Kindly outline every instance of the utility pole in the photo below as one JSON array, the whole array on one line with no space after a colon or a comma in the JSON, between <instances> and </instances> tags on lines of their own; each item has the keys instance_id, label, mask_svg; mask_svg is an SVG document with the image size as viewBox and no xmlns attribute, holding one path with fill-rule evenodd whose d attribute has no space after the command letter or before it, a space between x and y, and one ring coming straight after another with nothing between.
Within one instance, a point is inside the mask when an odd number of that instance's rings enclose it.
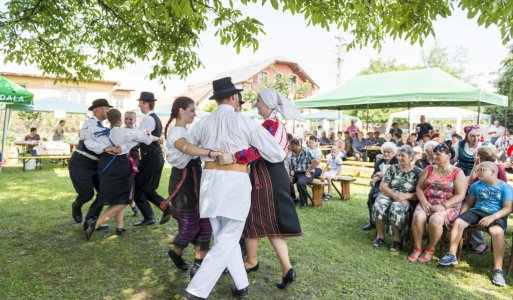
<instances>
[{"instance_id":1,"label":"utility pole","mask_svg":"<svg viewBox=\"0 0 513 300\"><path fill-rule=\"evenodd\" d=\"M337 36L334 38L336 38L338 42L337 51L337 68L336 85L337 87L341 85L342 83L342 71L344 58L343 55L345 49L347 45L346 40L341 36Z\"/></svg>"}]
</instances>

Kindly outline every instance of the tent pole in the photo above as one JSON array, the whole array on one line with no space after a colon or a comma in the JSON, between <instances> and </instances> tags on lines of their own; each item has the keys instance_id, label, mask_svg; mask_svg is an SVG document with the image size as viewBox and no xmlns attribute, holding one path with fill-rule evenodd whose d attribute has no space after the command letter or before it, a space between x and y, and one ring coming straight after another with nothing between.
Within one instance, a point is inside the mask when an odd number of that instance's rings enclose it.
<instances>
[{"instance_id":1,"label":"tent pole","mask_svg":"<svg viewBox=\"0 0 513 300\"><path fill-rule=\"evenodd\" d=\"M409 101L408 104L408 134L411 134L411 122L410 107L411 103Z\"/></svg>"},{"instance_id":2,"label":"tent pole","mask_svg":"<svg viewBox=\"0 0 513 300\"><path fill-rule=\"evenodd\" d=\"M337 131L341 131L341 115L340 106L338 109L338 122Z\"/></svg>"},{"instance_id":3,"label":"tent pole","mask_svg":"<svg viewBox=\"0 0 513 300\"><path fill-rule=\"evenodd\" d=\"M368 134L369 130L369 104L367 104L366 115L366 131Z\"/></svg>"},{"instance_id":4,"label":"tent pole","mask_svg":"<svg viewBox=\"0 0 513 300\"><path fill-rule=\"evenodd\" d=\"M481 107L481 103L479 100L478 105L478 112L477 121L477 125L480 125L480 117Z\"/></svg>"},{"instance_id":5,"label":"tent pole","mask_svg":"<svg viewBox=\"0 0 513 300\"><path fill-rule=\"evenodd\" d=\"M3 128L2 133L3 131L2 140L2 146L1 150L2 156L2 161L0 161L0 172L2 168L2 162L5 156L5 147L7 134L8 122L8 109L6 104L5 109L4 120L3 124Z\"/></svg>"}]
</instances>

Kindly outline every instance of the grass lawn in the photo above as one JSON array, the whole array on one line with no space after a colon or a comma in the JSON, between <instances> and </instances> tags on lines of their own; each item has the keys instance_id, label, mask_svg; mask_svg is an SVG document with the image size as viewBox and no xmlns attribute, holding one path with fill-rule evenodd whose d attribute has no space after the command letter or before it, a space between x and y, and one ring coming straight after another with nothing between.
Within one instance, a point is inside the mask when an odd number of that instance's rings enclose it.
<instances>
[{"instance_id":1,"label":"grass lawn","mask_svg":"<svg viewBox=\"0 0 513 300\"><path fill-rule=\"evenodd\" d=\"M157 225L137 229L131 225L135 219L129 209L126 213L127 233L120 237L115 236L112 229L95 233L91 241L86 243L81 225L74 223L70 215L71 205L75 194L66 169L46 164L42 170L22 172L20 168L3 168L0 177L0 299L178 299L190 280L188 273L176 269L167 255L173 236L178 230L174 220L163 226ZM284 291L274 288L280 277L279 263L267 240L262 240L259 250L260 271L249 274L251 299L509 299L513 297L513 280L509 277L505 288L496 287L490 282L493 255L489 252L482 257L466 251L458 267L440 268L435 261L429 265L412 264L407 261L407 250L393 256L386 247L375 250L370 246L375 232L363 232L359 228L367 222L366 200L368 189L366 177L352 184L352 198L344 203L337 198L318 209L309 208L298 211L305 237L289 240L290 256L298 274L298 280ZM210 295L210 299L231 299L232 279L224 274ZM166 195L170 168L165 167L159 192ZM506 258L504 268L506 270L511 246L511 230L508 229ZM183 256L190 262L194 253L189 247Z\"/></svg>"}]
</instances>

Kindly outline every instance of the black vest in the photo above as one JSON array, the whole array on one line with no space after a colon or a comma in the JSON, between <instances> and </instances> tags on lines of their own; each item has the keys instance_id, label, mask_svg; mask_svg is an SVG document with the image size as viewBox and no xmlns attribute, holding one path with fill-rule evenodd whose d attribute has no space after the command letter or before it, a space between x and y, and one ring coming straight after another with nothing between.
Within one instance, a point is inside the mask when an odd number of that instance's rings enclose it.
<instances>
[{"instance_id":1,"label":"black vest","mask_svg":"<svg viewBox=\"0 0 513 300\"><path fill-rule=\"evenodd\" d=\"M80 140L77 146L76 145L76 149L82 151L91 155L98 158L100 157L100 154L98 154L92 151L87 148L84 142L84 140Z\"/></svg>"},{"instance_id":2,"label":"black vest","mask_svg":"<svg viewBox=\"0 0 513 300\"><path fill-rule=\"evenodd\" d=\"M147 145L143 143L140 144L140 147L141 153L150 152L155 152L161 155L162 151L162 150L160 145L158 141L154 142L153 142L149 145ZM155 136L160 137L162 132L162 124L160 120L155 113L148 115L149 116L155 119L155 129L151 132L152 136Z\"/></svg>"}]
</instances>

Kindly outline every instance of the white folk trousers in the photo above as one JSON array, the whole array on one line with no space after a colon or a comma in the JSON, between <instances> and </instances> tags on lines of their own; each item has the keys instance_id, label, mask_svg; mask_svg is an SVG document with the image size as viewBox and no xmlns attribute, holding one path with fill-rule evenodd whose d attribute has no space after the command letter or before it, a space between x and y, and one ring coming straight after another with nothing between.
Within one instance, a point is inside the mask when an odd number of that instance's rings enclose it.
<instances>
[{"instance_id":1,"label":"white folk trousers","mask_svg":"<svg viewBox=\"0 0 513 300\"><path fill-rule=\"evenodd\" d=\"M242 257L239 242L245 225L245 221L239 221L219 216L210 219L214 240L213 246L209 251L195 275L186 289L187 292L199 297L207 298L217 282L225 268L228 268L234 282L235 286L238 290L248 287L249 283Z\"/></svg>"}]
</instances>

